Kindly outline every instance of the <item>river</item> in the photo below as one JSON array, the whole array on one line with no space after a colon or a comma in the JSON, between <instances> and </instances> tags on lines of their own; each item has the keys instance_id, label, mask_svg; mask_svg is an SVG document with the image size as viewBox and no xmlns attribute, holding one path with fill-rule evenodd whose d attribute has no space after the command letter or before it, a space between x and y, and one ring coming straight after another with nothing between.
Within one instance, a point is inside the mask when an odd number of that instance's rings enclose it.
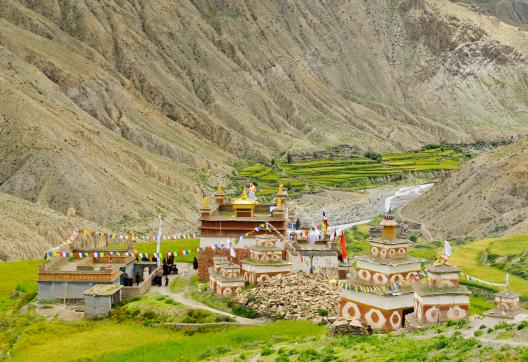
<instances>
[{"instance_id":1,"label":"river","mask_svg":"<svg viewBox=\"0 0 528 362\"><path fill-rule=\"evenodd\" d=\"M348 229L356 225L369 223L373 218L392 209L393 210L403 206L412 200L423 194L433 186L433 183L416 185L397 188L367 190L366 195L360 196L354 193L341 192L337 194L331 194L327 193L316 197L313 196L299 203L297 212L300 218L306 223L316 225L321 223L322 209L324 207L329 215L329 231Z\"/></svg>"}]
</instances>

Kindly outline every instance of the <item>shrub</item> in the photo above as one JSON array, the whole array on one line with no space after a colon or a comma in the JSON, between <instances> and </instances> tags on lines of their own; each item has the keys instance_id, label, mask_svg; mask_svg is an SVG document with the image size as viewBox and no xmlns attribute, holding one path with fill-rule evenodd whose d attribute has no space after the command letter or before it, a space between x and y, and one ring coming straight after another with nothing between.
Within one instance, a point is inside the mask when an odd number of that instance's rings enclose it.
<instances>
[{"instance_id":1,"label":"shrub","mask_svg":"<svg viewBox=\"0 0 528 362\"><path fill-rule=\"evenodd\" d=\"M364 153L364 157L371 159L379 163L383 162L382 161L382 155L379 153L372 151L368 151Z\"/></svg>"},{"instance_id":2,"label":"shrub","mask_svg":"<svg viewBox=\"0 0 528 362\"><path fill-rule=\"evenodd\" d=\"M454 326L458 329L465 328L463 327L468 327L470 323L469 322L468 320L450 320L447 322L447 326L449 327Z\"/></svg>"},{"instance_id":3,"label":"shrub","mask_svg":"<svg viewBox=\"0 0 528 362\"><path fill-rule=\"evenodd\" d=\"M506 329L510 329L511 327L511 325L505 322L501 322L497 324L494 328L495 330Z\"/></svg>"},{"instance_id":4,"label":"shrub","mask_svg":"<svg viewBox=\"0 0 528 362\"><path fill-rule=\"evenodd\" d=\"M207 311L199 309L192 309L187 312L187 315L183 318L182 322L185 323L202 323L205 319L211 315L211 313Z\"/></svg>"},{"instance_id":5,"label":"shrub","mask_svg":"<svg viewBox=\"0 0 528 362\"><path fill-rule=\"evenodd\" d=\"M292 156L290 152L287 152L286 157L287 163L292 163Z\"/></svg>"},{"instance_id":6,"label":"shrub","mask_svg":"<svg viewBox=\"0 0 528 362\"><path fill-rule=\"evenodd\" d=\"M527 329L528 329L528 320L525 320L521 322L517 327L518 330Z\"/></svg>"},{"instance_id":7,"label":"shrub","mask_svg":"<svg viewBox=\"0 0 528 362\"><path fill-rule=\"evenodd\" d=\"M288 357L283 355L279 355L274 361L277 362L289 362L289 358Z\"/></svg>"},{"instance_id":8,"label":"shrub","mask_svg":"<svg viewBox=\"0 0 528 362\"><path fill-rule=\"evenodd\" d=\"M27 293L27 288L24 284L18 283L17 282L15 289L17 291L23 293Z\"/></svg>"},{"instance_id":9,"label":"shrub","mask_svg":"<svg viewBox=\"0 0 528 362\"><path fill-rule=\"evenodd\" d=\"M234 305L232 308L232 312L236 315L242 317L252 319L256 318L260 315L254 310L250 308L244 306Z\"/></svg>"},{"instance_id":10,"label":"shrub","mask_svg":"<svg viewBox=\"0 0 528 362\"><path fill-rule=\"evenodd\" d=\"M477 330L474 332L474 336L477 337L481 336L482 334L483 336L483 330L479 329L480 330Z\"/></svg>"},{"instance_id":11,"label":"shrub","mask_svg":"<svg viewBox=\"0 0 528 362\"><path fill-rule=\"evenodd\" d=\"M324 316L328 316L329 313L328 310L324 309L319 309L318 312L319 316L326 317Z\"/></svg>"},{"instance_id":12,"label":"shrub","mask_svg":"<svg viewBox=\"0 0 528 362\"><path fill-rule=\"evenodd\" d=\"M308 349L301 352L300 353L298 357L298 361L306 362L309 361L317 361L321 359L321 355L315 349L311 348Z\"/></svg>"},{"instance_id":13,"label":"shrub","mask_svg":"<svg viewBox=\"0 0 528 362\"><path fill-rule=\"evenodd\" d=\"M261 352L261 355L264 356L270 355L274 353L275 351L269 346L264 346Z\"/></svg>"},{"instance_id":14,"label":"shrub","mask_svg":"<svg viewBox=\"0 0 528 362\"><path fill-rule=\"evenodd\" d=\"M417 241L417 236L415 235L411 235L409 238L410 241L415 242Z\"/></svg>"}]
</instances>

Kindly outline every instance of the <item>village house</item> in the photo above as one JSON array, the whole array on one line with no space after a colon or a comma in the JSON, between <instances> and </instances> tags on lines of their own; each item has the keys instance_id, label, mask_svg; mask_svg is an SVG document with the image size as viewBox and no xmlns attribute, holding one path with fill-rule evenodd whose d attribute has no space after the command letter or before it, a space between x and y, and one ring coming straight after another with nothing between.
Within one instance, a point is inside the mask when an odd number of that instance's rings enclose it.
<instances>
[{"instance_id":1,"label":"village house","mask_svg":"<svg viewBox=\"0 0 528 362\"><path fill-rule=\"evenodd\" d=\"M341 289L340 316L349 319L358 319L376 329L396 330L403 327L406 315L413 312L413 289L411 285L405 282L416 278L421 268L422 259L409 256L407 252L409 241L397 238L397 223L392 215L386 215L380 224L382 228L380 237L370 238L370 253L353 258L356 262L356 267L351 278L349 287Z\"/></svg>"},{"instance_id":2,"label":"village house","mask_svg":"<svg viewBox=\"0 0 528 362\"><path fill-rule=\"evenodd\" d=\"M121 302L122 298L122 290L123 286L114 284L97 284L90 288L84 292L85 310L85 318L89 319L102 318L107 316L111 311L114 305Z\"/></svg>"},{"instance_id":3,"label":"village house","mask_svg":"<svg viewBox=\"0 0 528 362\"><path fill-rule=\"evenodd\" d=\"M246 247L250 250L250 257L247 259L241 260L242 272L244 279L252 285L265 281L276 275L290 273L292 269L292 263L284 260L283 257L283 248L276 245L277 236L266 234L256 236L256 245L250 245Z\"/></svg>"},{"instance_id":4,"label":"village house","mask_svg":"<svg viewBox=\"0 0 528 362\"><path fill-rule=\"evenodd\" d=\"M459 284L459 269L454 266L445 264L435 264L426 267L428 282L418 286L414 293L414 313L407 316L410 325L415 326L438 323L444 323L450 320L468 319L468 315L471 292L464 286Z\"/></svg>"},{"instance_id":5,"label":"village house","mask_svg":"<svg viewBox=\"0 0 528 362\"><path fill-rule=\"evenodd\" d=\"M231 262L225 257L214 257L213 260L214 265L209 268L209 289L219 297L228 297L232 295L235 295L242 291L245 285L244 279L241 275L241 267L238 265Z\"/></svg>"},{"instance_id":6,"label":"village house","mask_svg":"<svg viewBox=\"0 0 528 362\"><path fill-rule=\"evenodd\" d=\"M121 293L124 300L143 295L150 289L155 270L158 268L155 262L136 261L134 256L120 249L73 249L72 255L77 255L82 252L88 256L84 257L65 257L59 256L50 258L48 262L43 264L39 268L37 281L38 285L38 301L60 301L72 303L82 302L85 298L84 292L95 285L119 285L123 286ZM130 282L137 273L142 281L138 285L125 282L126 276Z\"/></svg>"},{"instance_id":7,"label":"village house","mask_svg":"<svg viewBox=\"0 0 528 362\"><path fill-rule=\"evenodd\" d=\"M205 247L213 245L227 245L228 240L239 240L239 238L249 232L253 231L251 235L241 240L239 246L255 244L255 236L266 232L266 230L254 231L256 227L267 223L273 227L282 235L286 235L287 229L287 210L286 203L287 193L281 184L275 198L275 203L261 203L254 199L249 197L245 187L241 196L231 200L227 200L220 184L212 197L206 197L200 210L200 246Z\"/></svg>"}]
</instances>

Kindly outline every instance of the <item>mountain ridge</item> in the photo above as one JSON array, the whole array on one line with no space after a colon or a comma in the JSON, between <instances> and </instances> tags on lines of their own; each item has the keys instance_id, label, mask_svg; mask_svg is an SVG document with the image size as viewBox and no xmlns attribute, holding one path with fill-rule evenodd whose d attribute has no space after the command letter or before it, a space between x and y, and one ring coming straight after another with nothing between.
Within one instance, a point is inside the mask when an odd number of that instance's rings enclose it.
<instances>
[{"instance_id":1,"label":"mountain ridge","mask_svg":"<svg viewBox=\"0 0 528 362\"><path fill-rule=\"evenodd\" d=\"M528 108L525 95L528 88L528 33L446 0L349 1L341 2L216 1L186 0L175 4L168 1L34 1L0 0L0 190L63 214L72 206L81 217L103 226L114 226L125 221L151 224L159 213L184 230L196 221L201 197L234 170L228 165L240 159L267 160L289 151L313 151L339 144L351 144L363 150L395 151L443 141L451 143L500 138L525 133Z\"/></svg>"}]
</instances>

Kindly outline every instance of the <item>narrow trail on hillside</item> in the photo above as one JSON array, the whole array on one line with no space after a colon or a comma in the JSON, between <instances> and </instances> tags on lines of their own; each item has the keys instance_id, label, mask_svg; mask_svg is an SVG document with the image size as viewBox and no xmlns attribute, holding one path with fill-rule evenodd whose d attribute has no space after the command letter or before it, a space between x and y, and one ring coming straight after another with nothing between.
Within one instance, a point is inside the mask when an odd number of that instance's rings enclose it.
<instances>
[{"instance_id":1,"label":"narrow trail on hillside","mask_svg":"<svg viewBox=\"0 0 528 362\"><path fill-rule=\"evenodd\" d=\"M180 292L175 292L171 291L169 286L161 286L153 290L170 297L175 301L190 308L197 309L202 309L214 313L230 317L234 319L238 325L260 325L266 323L267 321L260 319L253 319L245 318L211 307L186 296L185 293L190 290L188 286L191 284L190 280L193 275L196 275L196 271L190 268L190 264L182 263L177 263L181 274L177 275L170 275L169 278L171 282L174 278L184 278L186 282L186 286L184 290Z\"/></svg>"}]
</instances>

